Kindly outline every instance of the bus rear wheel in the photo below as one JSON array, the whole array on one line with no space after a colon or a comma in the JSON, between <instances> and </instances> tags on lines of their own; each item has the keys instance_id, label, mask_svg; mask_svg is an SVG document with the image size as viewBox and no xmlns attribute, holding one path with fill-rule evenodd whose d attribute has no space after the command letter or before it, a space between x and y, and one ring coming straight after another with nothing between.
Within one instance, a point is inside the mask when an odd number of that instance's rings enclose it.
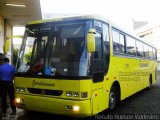
<instances>
[{"instance_id":1,"label":"bus rear wheel","mask_svg":"<svg viewBox=\"0 0 160 120\"><path fill-rule=\"evenodd\" d=\"M112 86L109 97L109 109L110 111L114 110L117 104L118 100L118 95L116 87Z\"/></svg>"}]
</instances>

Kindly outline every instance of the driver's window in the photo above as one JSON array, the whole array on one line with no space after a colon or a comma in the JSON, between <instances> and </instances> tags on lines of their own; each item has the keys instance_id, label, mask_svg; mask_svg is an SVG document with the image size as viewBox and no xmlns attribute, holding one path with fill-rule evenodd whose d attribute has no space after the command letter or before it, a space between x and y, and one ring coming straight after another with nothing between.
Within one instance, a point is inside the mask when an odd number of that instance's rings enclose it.
<instances>
[{"instance_id":1,"label":"driver's window","mask_svg":"<svg viewBox=\"0 0 160 120\"><path fill-rule=\"evenodd\" d=\"M26 44L24 51L24 54L23 51L21 51L19 56L21 56L18 58L21 58L23 54L23 63L18 69L18 72L27 72L30 67L29 64L30 64L32 52L34 48L34 44L37 38L33 37L27 37Z\"/></svg>"},{"instance_id":2,"label":"driver's window","mask_svg":"<svg viewBox=\"0 0 160 120\"><path fill-rule=\"evenodd\" d=\"M95 36L95 49L96 49L94 53L93 68L93 82L99 82L103 81L104 73L104 68L103 65L104 67L103 60L103 54L102 49L103 51L102 42L102 37L101 33L97 32Z\"/></svg>"},{"instance_id":3,"label":"driver's window","mask_svg":"<svg viewBox=\"0 0 160 120\"><path fill-rule=\"evenodd\" d=\"M40 50L38 51L40 52L39 54L42 58L44 56L45 52L45 48L48 40L48 36L43 36L42 35L41 40L39 47Z\"/></svg>"}]
</instances>

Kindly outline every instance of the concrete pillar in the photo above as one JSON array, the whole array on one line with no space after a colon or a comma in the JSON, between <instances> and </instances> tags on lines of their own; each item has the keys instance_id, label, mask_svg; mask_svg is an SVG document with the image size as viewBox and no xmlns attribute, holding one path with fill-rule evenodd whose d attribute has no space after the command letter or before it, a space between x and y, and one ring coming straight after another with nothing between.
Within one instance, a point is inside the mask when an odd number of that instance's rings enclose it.
<instances>
[{"instance_id":1,"label":"concrete pillar","mask_svg":"<svg viewBox=\"0 0 160 120\"><path fill-rule=\"evenodd\" d=\"M7 36L11 36L12 34L12 27L5 18L4 23L4 40L6 40ZM7 53L7 57L11 59L11 64L12 62L12 44L10 46L9 52ZM10 42L12 43L12 41Z\"/></svg>"},{"instance_id":2,"label":"concrete pillar","mask_svg":"<svg viewBox=\"0 0 160 120\"><path fill-rule=\"evenodd\" d=\"M7 36L11 36L12 34L12 27L9 23L8 25L7 19L6 21L1 15L0 18L0 58L2 56L3 52L3 48L4 42ZM10 51L8 53L7 57L11 59L12 53L11 49L12 50L10 45Z\"/></svg>"},{"instance_id":3,"label":"concrete pillar","mask_svg":"<svg viewBox=\"0 0 160 120\"><path fill-rule=\"evenodd\" d=\"M4 39L4 21L3 17L0 16L0 53L3 53L3 49Z\"/></svg>"}]
</instances>

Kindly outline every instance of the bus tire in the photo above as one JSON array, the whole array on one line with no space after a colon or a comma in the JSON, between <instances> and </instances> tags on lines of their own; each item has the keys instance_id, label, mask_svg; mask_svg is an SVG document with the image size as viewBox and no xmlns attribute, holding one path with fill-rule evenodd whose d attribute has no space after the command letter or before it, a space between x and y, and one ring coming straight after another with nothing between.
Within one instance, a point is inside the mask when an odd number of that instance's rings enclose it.
<instances>
[{"instance_id":1,"label":"bus tire","mask_svg":"<svg viewBox=\"0 0 160 120\"><path fill-rule=\"evenodd\" d=\"M110 89L109 100L109 110L112 111L114 110L118 102L118 94L117 90L115 86L112 86L111 91Z\"/></svg>"}]
</instances>

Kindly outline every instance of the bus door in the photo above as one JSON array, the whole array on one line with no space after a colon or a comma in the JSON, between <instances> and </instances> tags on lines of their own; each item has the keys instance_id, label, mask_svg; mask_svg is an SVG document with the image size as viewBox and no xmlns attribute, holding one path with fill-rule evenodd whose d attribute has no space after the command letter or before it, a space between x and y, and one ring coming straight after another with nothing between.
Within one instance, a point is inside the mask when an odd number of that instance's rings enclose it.
<instances>
[{"instance_id":1,"label":"bus door","mask_svg":"<svg viewBox=\"0 0 160 120\"><path fill-rule=\"evenodd\" d=\"M92 59L93 57L92 66L92 74L93 78L92 91L92 102L93 106L92 104L93 109L92 109L93 114L94 114L101 111L103 106L102 101L103 101L102 97L103 99L103 93L104 95L103 88L104 72L104 68L103 53L103 49L102 34L100 32L96 32L95 37L95 52L93 54Z\"/></svg>"}]
</instances>

